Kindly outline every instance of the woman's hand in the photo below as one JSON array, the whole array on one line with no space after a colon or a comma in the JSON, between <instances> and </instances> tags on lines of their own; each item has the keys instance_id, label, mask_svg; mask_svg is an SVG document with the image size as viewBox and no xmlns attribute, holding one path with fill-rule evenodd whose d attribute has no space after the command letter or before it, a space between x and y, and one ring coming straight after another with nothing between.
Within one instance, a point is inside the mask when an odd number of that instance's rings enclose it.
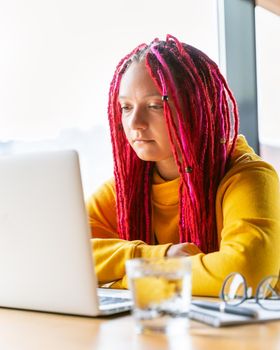
<instances>
[{"instance_id":1,"label":"woman's hand","mask_svg":"<svg viewBox=\"0 0 280 350\"><path fill-rule=\"evenodd\" d=\"M195 245L196 244L186 242L186 243L175 244L169 247L169 248L166 253L167 258L168 257L183 256L190 256L198 254L203 252Z\"/></svg>"}]
</instances>

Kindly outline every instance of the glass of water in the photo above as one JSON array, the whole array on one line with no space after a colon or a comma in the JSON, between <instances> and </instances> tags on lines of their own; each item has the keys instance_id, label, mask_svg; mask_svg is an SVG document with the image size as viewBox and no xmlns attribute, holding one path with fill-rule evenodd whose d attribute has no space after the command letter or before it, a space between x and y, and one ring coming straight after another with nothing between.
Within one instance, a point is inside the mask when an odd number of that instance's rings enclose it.
<instances>
[{"instance_id":1,"label":"glass of water","mask_svg":"<svg viewBox=\"0 0 280 350\"><path fill-rule=\"evenodd\" d=\"M160 258L137 258L126 261L126 270L128 279L129 287L132 293L134 303L133 312L136 324L136 329L137 333L154 333L156 332L168 334L179 334L187 331L189 323L188 316L191 300L191 260L187 257L164 257Z\"/></svg>"}]
</instances>

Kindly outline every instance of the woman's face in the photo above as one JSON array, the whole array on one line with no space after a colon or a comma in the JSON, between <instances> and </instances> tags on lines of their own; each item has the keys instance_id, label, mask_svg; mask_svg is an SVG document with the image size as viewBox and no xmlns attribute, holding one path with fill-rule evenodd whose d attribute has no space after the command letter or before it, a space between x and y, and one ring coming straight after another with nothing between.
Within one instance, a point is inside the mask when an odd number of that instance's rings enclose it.
<instances>
[{"instance_id":1,"label":"woman's face","mask_svg":"<svg viewBox=\"0 0 280 350\"><path fill-rule=\"evenodd\" d=\"M164 162L169 160L174 163L173 155L169 139L164 113L162 97L149 74L145 66L144 60L140 62L133 62L122 78L119 91L119 101L122 111L122 123L126 137L139 158L145 161Z\"/></svg>"}]
</instances>

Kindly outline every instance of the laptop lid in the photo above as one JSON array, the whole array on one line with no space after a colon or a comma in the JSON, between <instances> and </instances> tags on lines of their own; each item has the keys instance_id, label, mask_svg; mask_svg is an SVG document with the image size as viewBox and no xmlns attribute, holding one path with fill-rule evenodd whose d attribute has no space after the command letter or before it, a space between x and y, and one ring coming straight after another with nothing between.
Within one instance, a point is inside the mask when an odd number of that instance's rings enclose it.
<instances>
[{"instance_id":1,"label":"laptop lid","mask_svg":"<svg viewBox=\"0 0 280 350\"><path fill-rule=\"evenodd\" d=\"M0 157L0 307L17 308L92 316L99 314L96 277L94 269L90 240L90 236L82 189L78 155L75 151L51 151L53 152L33 153L5 157Z\"/></svg>"}]
</instances>

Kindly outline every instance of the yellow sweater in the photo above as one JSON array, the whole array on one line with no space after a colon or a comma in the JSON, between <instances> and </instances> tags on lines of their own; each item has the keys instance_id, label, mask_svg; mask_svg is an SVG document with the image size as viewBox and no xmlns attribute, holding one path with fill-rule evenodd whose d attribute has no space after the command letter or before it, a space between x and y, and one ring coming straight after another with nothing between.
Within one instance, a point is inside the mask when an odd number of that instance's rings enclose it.
<instances>
[{"instance_id":1,"label":"yellow sweater","mask_svg":"<svg viewBox=\"0 0 280 350\"><path fill-rule=\"evenodd\" d=\"M280 269L280 206L279 181L275 170L254 153L243 136L239 136L236 148L231 160L230 168L222 180L218 188L216 198L216 217L218 240L220 244L219 251L207 254L200 253L191 257L192 263L192 295L211 296L218 296L222 282L227 274L236 271L242 273L246 278L248 283L254 290L262 278L270 274L278 274ZM116 281L111 285L115 288L127 288L127 282L125 272L125 261L130 258L137 257L156 257L164 256L171 243L179 243L178 226L178 191L179 179L166 182L155 173L152 188L153 222L153 229L158 245L148 245L141 241L127 241L119 239L116 230L115 192L113 180L106 182L88 201L87 205L92 235L92 243L98 279L100 284Z\"/></svg>"}]
</instances>

